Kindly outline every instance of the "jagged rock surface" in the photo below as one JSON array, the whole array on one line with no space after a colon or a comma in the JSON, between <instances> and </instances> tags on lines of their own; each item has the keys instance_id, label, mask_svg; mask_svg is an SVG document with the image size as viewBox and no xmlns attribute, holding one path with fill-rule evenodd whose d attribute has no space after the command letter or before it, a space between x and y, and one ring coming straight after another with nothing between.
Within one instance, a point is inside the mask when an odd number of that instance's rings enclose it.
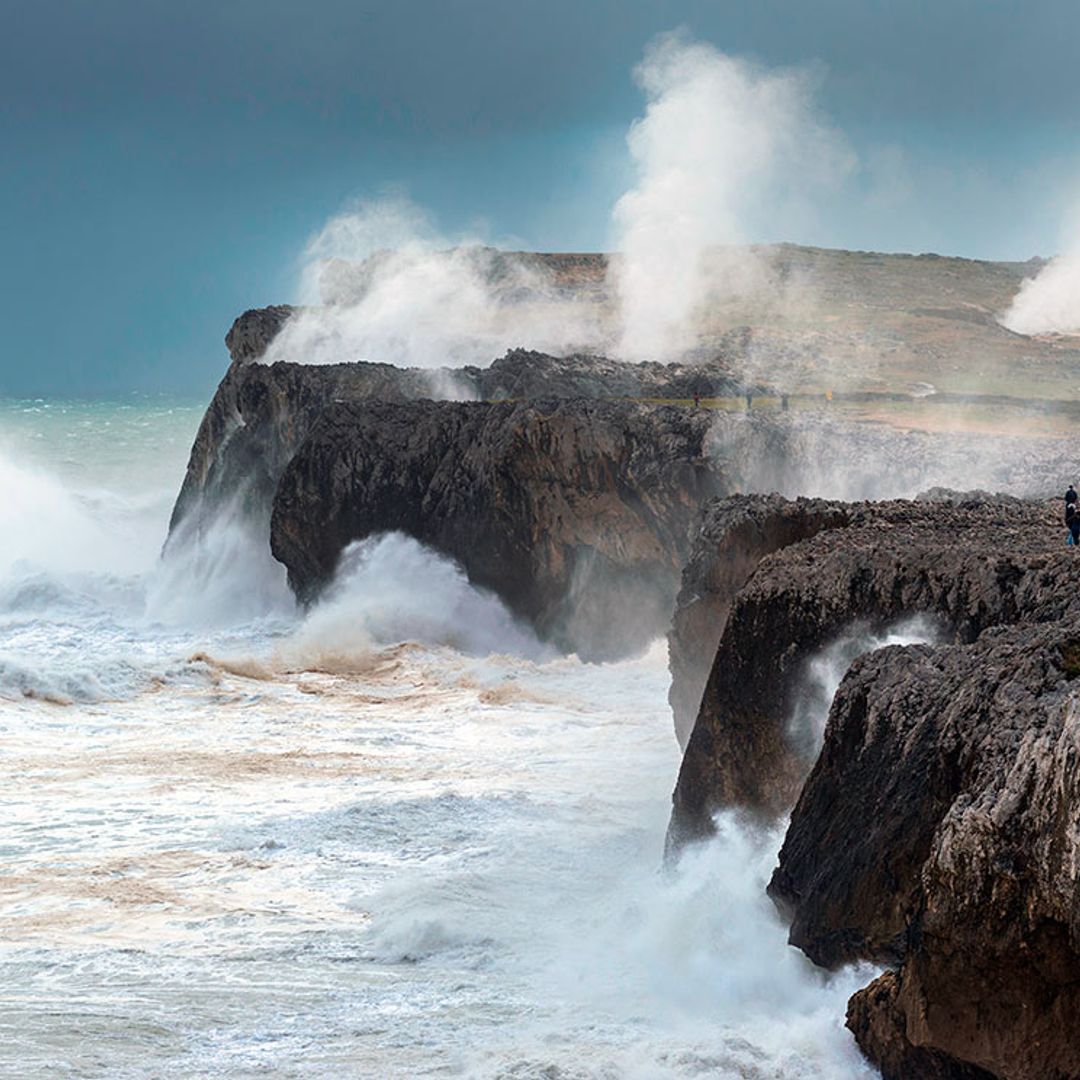
<instances>
[{"instance_id":1,"label":"jagged rock surface","mask_svg":"<svg viewBox=\"0 0 1080 1080\"><path fill-rule=\"evenodd\" d=\"M1080 881L1080 705L1073 682L1080 673L1080 620L1069 612L1080 576L1070 552L1070 567L1048 558L1021 574L1010 591L1035 618L1061 608L1063 621L989 629L973 644L884 648L857 661L837 691L822 750L796 806L769 892L793 918L791 941L827 967L863 958L896 966L852 999L848 1021L864 1051L882 1068L886 1080L981 1077L1009 1080L1063 1080L1080 1075Z\"/></svg>"},{"instance_id":2,"label":"jagged rock surface","mask_svg":"<svg viewBox=\"0 0 1080 1080\"><path fill-rule=\"evenodd\" d=\"M330 402L367 400L408 401L430 398L497 400L548 397L689 399L696 390L706 396L742 392L732 375L733 354L715 353L688 364L629 364L593 356L554 357L522 349L513 350L484 368L421 370L367 362L326 365L259 362L294 308L282 306L248 311L236 320L226 337L233 361L212 399L194 442L183 485L172 514L170 537L181 525L200 526L225 504L237 504L264 536L274 490L282 471L322 411ZM1044 440L1001 439L988 448L985 438L892 431L807 413L717 414L718 446L732 480L731 489L819 493L858 498L914 493L929 484L977 483L1022 493L1046 490L1046 476L1072 458L1070 445Z\"/></svg>"},{"instance_id":3,"label":"jagged rock surface","mask_svg":"<svg viewBox=\"0 0 1080 1080\"><path fill-rule=\"evenodd\" d=\"M684 567L668 642L672 680L669 696L680 746L685 748L699 711L703 692L732 605L737 594L766 555L795 542L809 538L822 530L848 524L848 508L843 504L802 498L792 502L777 495L759 496L736 495L715 500L706 506L690 558Z\"/></svg>"},{"instance_id":4,"label":"jagged rock surface","mask_svg":"<svg viewBox=\"0 0 1080 1080\"><path fill-rule=\"evenodd\" d=\"M548 397L690 398L695 391L708 395L738 391L723 358L714 357L702 364L627 364L599 357L581 355L559 358L523 349L512 350L486 368L402 369L386 364L364 362L323 365L259 362L294 308L279 306L247 311L235 321L226 338L232 361L209 406L194 441L184 481L172 514L170 535L187 519L187 528L200 525L227 503L236 503L264 536L273 495L283 469L326 406L337 401L377 400L404 402L433 398L498 400Z\"/></svg>"},{"instance_id":5,"label":"jagged rock surface","mask_svg":"<svg viewBox=\"0 0 1080 1080\"><path fill-rule=\"evenodd\" d=\"M290 305L274 305L259 309L250 309L237 317L225 338L225 344L233 361L240 364L253 363L262 357L285 323L298 309Z\"/></svg>"},{"instance_id":6,"label":"jagged rock surface","mask_svg":"<svg viewBox=\"0 0 1080 1080\"><path fill-rule=\"evenodd\" d=\"M712 419L704 412L680 407L581 400L519 403L353 402L329 406L283 473L274 502L270 543L300 598L311 599L330 578L347 544L379 532L400 530L460 562L474 583L491 589L544 637L593 659L622 654L647 644L667 625L679 577L703 501L724 489L721 470L704 448Z\"/></svg>"},{"instance_id":7,"label":"jagged rock surface","mask_svg":"<svg viewBox=\"0 0 1080 1080\"><path fill-rule=\"evenodd\" d=\"M785 722L793 713L808 658L851 625L861 623L878 632L901 618L922 614L934 617L947 637L971 642L988 627L1019 622L1049 621L1064 616L1076 593L1059 585L1076 573L1074 554L1065 547L1056 504L991 499L964 503L900 501L849 505L847 527L829 529L765 557L739 593L726 620L676 786L671 836L674 842L711 831L711 815L718 807L735 804L773 817L791 808L813 761L788 735Z\"/></svg>"},{"instance_id":8,"label":"jagged rock surface","mask_svg":"<svg viewBox=\"0 0 1080 1080\"><path fill-rule=\"evenodd\" d=\"M196 434L182 487L171 515L170 536L180 527L200 526L230 504L235 504L263 536L268 535L269 510L281 472L328 403L339 398L363 398L371 396L402 400L412 389L414 397L428 389L417 377L410 383L404 376L413 375L387 365L355 364L312 366L234 362L218 387Z\"/></svg>"}]
</instances>

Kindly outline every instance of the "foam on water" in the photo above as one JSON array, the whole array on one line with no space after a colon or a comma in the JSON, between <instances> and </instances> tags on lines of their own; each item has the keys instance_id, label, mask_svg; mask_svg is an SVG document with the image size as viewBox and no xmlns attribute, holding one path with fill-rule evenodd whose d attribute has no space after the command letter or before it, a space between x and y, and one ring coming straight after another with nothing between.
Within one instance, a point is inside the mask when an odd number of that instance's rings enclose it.
<instances>
[{"instance_id":1,"label":"foam on water","mask_svg":"<svg viewBox=\"0 0 1080 1080\"><path fill-rule=\"evenodd\" d=\"M332 594L306 617L281 597L242 534L224 521L225 534L161 567L133 546L130 566L112 550L37 552L34 564L14 562L0 585L0 848L6 871L0 898L0 1072L14 1076L153 1076L802 1077L868 1075L842 1024L846 998L866 973L824 977L795 952L763 891L780 838L723 819L718 837L662 872L662 845L678 753L665 700L668 676L662 647L635 661L595 667L549 653L489 595L470 588L459 570L406 538L387 536L351 550ZM123 470L88 476L8 445L18 476L37 475L76 532L86 490ZM118 502L99 499L88 521L107 538L118 534L109 506L156 506L153 484L114 483ZM245 558L257 584L238 590L231 623L219 590ZM179 484L181 440L158 480L163 491ZM162 500L151 531L160 544L169 503ZM95 421L121 424L103 409ZM189 439L197 413L184 418Z\"/></svg>"}]
</instances>

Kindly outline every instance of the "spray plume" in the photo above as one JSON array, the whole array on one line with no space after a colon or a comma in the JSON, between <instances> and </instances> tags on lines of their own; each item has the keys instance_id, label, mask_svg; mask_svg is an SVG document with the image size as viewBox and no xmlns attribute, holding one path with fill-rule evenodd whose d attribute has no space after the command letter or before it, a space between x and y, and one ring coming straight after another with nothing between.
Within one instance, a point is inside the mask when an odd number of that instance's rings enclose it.
<instances>
[{"instance_id":1,"label":"spray plume","mask_svg":"<svg viewBox=\"0 0 1080 1080\"><path fill-rule=\"evenodd\" d=\"M329 222L307 245L300 292L306 307L290 319L265 356L266 362L332 363L365 360L419 368L485 366L508 349L523 344L550 351L569 351L593 346L597 336L594 306L566 296L537 260L484 245L466 237L443 237L428 214L402 195L363 202Z\"/></svg>"},{"instance_id":2,"label":"spray plume","mask_svg":"<svg viewBox=\"0 0 1080 1080\"><path fill-rule=\"evenodd\" d=\"M635 74L647 101L645 113L631 125L626 139L638 179L612 209L615 257L605 285L615 305L603 304L601 291L568 287L549 266L532 256L499 250L465 236L443 236L429 215L401 194L363 202L329 221L305 248L301 293L304 305L274 341L264 359L316 363L368 360L422 368L485 366L508 348L522 345L558 354L574 351L610 351L624 359L677 358L695 346L702 309L749 298L759 309L782 291L766 261L740 245L766 212L771 222L795 205L814 184L831 183L850 168L853 158L843 138L818 116L814 102L817 78L810 70L768 70L675 32L653 40Z\"/></svg>"},{"instance_id":3,"label":"spray plume","mask_svg":"<svg viewBox=\"0 0 1080 1080\"><path fill-rule=\"evenodd\" d=\"M1025 280L1007 312L1001 319L1002 325L1015 332L1030 335L1046 333L1080 333L1080 204L1073 209L1066 231L1063 253L1046 264L1036 276Z\"/></svg>"},{"instance_id":4,"label":"spray plume","mask_svg":"<svg viewBox=\"0 0 1080 1080\"><path fill-rule=\"evenodd\" d=\"M853 159L842 137L819 118L814 105L815 78L806 70L767 70L678 33L661 36L650 45L635 75L648 100L645 114L631 126L627 140L638 175L637 184L620 198L612 215L619 256L611 270L623 320L618 355L629 358L671 356L693 347L702 307L714 293L747 292L767 284L768 270L749 252L731 247L745 242L747 224L767 208L772 215L777 203L797 199L801 188L833 179L850 168Z\"/></svg>"}]
</instances>

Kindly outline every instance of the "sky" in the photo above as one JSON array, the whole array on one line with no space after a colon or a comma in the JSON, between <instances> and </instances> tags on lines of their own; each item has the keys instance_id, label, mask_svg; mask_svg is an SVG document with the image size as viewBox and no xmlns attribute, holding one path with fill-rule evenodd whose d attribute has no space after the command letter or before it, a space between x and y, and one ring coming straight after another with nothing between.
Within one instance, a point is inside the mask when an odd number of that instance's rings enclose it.
<instances>
[{"instance_id":1,"label":"sky","mask_svg":"<svg viewBox=\"0 0 1080 1080\"><path fill-rule=\"evenodd\" d=\"M466 233L508 246L546 250L604 250L611 244L611 207L633 181L626 132L644 106L633 72L654 35L678 28L726 53L770 67L803 68L816 89L815 108L849 143L856 165L842 188L818 193L799 213L746 222L750 239L1019 260L1057 252L1064 219L1080 197L1080 6L1073 0L816 0L305 0L187 0L7 0L0 49L0 202L3 230L0 396L123 396L134 392L206 398L228 363L222 335L245 308L296 300L302 249L326 221L354 201L394 190L426 208L448 236Z\"/></svg>"}]
</instances>

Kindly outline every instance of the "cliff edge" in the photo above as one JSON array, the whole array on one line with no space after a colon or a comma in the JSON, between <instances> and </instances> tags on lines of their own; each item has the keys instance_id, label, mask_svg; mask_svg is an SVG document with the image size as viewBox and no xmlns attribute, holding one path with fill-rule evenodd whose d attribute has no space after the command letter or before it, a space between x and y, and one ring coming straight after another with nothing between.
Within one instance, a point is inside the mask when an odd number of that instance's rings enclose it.
<instances>
[{"instance_id":1,"label":"cliff edge","mask_svg":"<svg viewBox=\"0 0 1080 1080\"><path fill-rule=\"evenodd\" d=\"M886 648L857 661L837 692L822 749L794 811L769 892L792 918L791 940L818 963L830 967L860 959L891 965L889 971L852 998L847 1019L860 1045L888 1080L983 1076L1014 1080L1063 1080L1080 1075L1080 1035L1074 1026L1080 1003L1080 704L1075 681L1080 672L1080 620L1072 615L1058 623L986 631L972 644ZM1076 573L1060 586L1075 589Z\"/></svg>"},{"instance_id":2,"label":"cliff edge","mask_svg":"<svg viewBox=\"0 0 1080 1080\"><path fill-rule=\"evenodd\" d=\"M673 841L709 833L714 810L733 804L772 818L792 807L817 751L792 739L788 723L801 693L809 657L855 624L877 633L904 618L929 616L943 638L970 643L989 627L1050 620L1063 618L1074 598L1065 582L1080 584L1074 553L1064 547L1057 505L1000 497L974 496L955 501L905 501L833 505L825 510L835 525L766 555L730 604L677 781L671 831ZM792 504L788 518L804 518L807 531L815 529L824 510Z\"/></svg>"},{"instance_id":3,"label":"cliff edge","mask_svg":"<svg viewBox=\"0 0 1080 1080\"><path fill-rule=\"evenodd\" d=\"M625 401L550 400L497 403L344 401L327 407L283 473L273 503L271 545L299 598L310 601L330 579L346 546L373 534L398 529L458 561L473 583L493 590L544 638L591 659L609 658L646 647L667 626L683 560L687 557L702 502L723 489L723 472L705 450L712 419L702 410Z\"/></svg>"}]
</instances>

